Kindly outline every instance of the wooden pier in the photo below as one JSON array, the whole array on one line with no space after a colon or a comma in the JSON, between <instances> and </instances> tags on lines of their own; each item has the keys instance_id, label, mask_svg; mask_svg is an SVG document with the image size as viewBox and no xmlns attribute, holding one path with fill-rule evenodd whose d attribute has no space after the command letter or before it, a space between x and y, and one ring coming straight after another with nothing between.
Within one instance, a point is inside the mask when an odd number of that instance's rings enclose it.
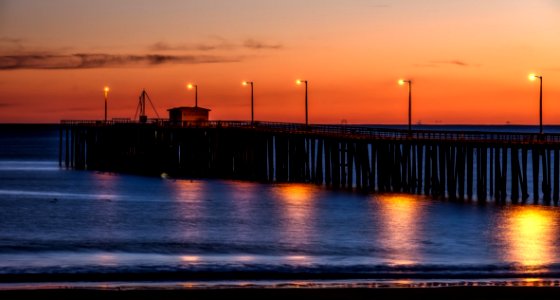
<instances>
[{"instance_id":1,"label":"wooden pier","mask_svg":"<svg viewBox=\"0 0 560 300\"><path fill-rule=\"evenodd\" d=\"M167 174L178 177L238 179L265 182L304 182L325 185L334 189L352 189L368 192L389 192L421 194L454 200L475 199L482 202L492 198L499 203L511 202L557 204L559 199L560 178L560 134L530 134L495 132L403 130L373 128L365 126L329 125L309 125L288 123L217 121L174 124L160 120L143 124L130 122L61 121L59 164L67 168L148 174Z\"/></svg>"}]
</instances>

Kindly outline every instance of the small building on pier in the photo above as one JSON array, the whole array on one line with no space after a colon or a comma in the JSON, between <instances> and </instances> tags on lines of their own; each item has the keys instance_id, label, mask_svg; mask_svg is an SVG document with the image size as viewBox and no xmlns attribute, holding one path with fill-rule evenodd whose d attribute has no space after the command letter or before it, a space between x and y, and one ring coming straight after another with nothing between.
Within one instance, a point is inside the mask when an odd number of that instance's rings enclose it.
<instances>
[{"instance_id":1,"label":"small building on pier","mask_svg":"<svg viewBox=\"0 0 560 300\"><path fill-rule=\"evenodd\" d=\"M210 109L205 108L196 106L192 107L183 106L181 107L177 107L168 109L169 113L169 122L176 124L180 124L184 122L205 122L209 120L209 115Z\"/></svg>"}]
</instances>

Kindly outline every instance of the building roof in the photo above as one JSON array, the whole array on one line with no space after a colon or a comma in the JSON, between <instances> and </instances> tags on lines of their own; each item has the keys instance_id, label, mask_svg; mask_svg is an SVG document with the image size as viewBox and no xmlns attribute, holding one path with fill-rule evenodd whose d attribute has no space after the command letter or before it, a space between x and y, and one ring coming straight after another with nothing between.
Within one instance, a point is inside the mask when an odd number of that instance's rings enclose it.
<instances>
[{"instance_id":1,"label":"building roof","mask_svg":"<svg viewBox=\"0 0 560 300\"><path fill-rule=\"evenodd\" d=\"M177 107L168 109L168 111L177 110L181 110L181 111L185 110L196 111L196 110L201 111L211 111L211 109L200 107L180 106L182 107Z\"/></svg>"}]
</instances>

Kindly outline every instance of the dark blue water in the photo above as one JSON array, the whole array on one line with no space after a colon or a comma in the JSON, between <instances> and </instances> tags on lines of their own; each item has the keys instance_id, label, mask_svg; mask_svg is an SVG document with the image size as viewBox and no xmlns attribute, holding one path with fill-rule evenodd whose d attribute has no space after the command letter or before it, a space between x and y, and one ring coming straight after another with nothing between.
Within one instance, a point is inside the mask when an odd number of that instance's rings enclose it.
<instances>
[{"instance_id":1,"label":"dark blue water","mask_svg":"<svg viewBox=\"0 0 560 300\"><path fill-rule=\"evenodd\" d=\"M404 280L423 281L441 280L472 281L553 279L560 277L560 211L558 207L527 205L505 205L448 202L418 196L387 194L362 194L332 191L314 185L294 184L263 184L235 181L207 180L179 180L118 174L68 170L58 167L58 130L54 127L0 126L0 282L11 284L32 281L53 281L200 282L279 281L291 283L303 281L314 283L337 279L352 284L368 281Z\"/></svg>"}]
</instances>

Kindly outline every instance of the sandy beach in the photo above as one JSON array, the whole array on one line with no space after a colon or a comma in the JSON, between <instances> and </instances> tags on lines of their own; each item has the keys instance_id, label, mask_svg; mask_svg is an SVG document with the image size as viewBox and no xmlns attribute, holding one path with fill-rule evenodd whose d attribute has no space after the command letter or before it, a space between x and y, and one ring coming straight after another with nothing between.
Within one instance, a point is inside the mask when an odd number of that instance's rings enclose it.
<instances>
[{"instance_id":1,"label":"sandy beach","mask_svg":"<svg viewBox=\"0 0 560 300\"><path fill-rule=\"evenodd\" d=\"M557 299L560 295L560 288L552 287L503 287L494 286L490 287L451 287L429 288L324 288L320 289L308 288L281 288L277 289L263 288L231 288L209 289L78 289L71 288L65 289L0 290L0 298L5 299L38 299L42 298L55 299L226 299L288 299L292 298L305 299L455 299L489 299L493 300L502 299Z\"/></svg>"}]
</instances>

